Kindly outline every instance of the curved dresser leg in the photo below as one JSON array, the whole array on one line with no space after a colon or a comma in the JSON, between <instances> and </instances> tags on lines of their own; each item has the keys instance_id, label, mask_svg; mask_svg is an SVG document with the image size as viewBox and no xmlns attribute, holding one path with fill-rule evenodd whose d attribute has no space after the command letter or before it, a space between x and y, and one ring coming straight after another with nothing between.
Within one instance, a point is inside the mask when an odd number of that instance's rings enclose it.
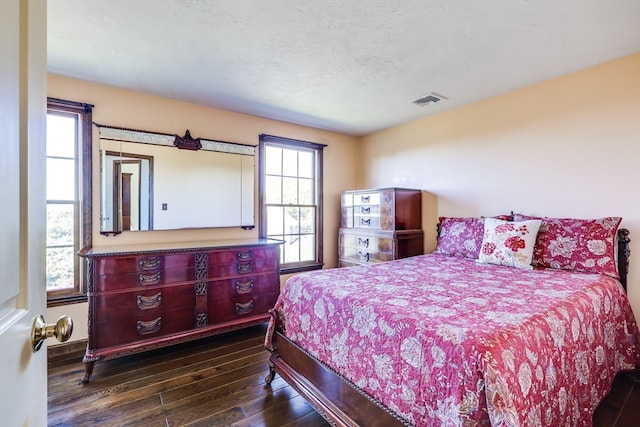
<instances>
[{"instance_id":1,"label":"curved dresser leg","mask_svg":"<svg viewBox=\"0 0 640 427\"><path fill-rule=\"evenodd\" d=\"M95 363L95 361L87 361L89 362L85 362L85 374L81 381L79 383L84 384L88 383L92 374Z\"/></svg>"}]
</instances>

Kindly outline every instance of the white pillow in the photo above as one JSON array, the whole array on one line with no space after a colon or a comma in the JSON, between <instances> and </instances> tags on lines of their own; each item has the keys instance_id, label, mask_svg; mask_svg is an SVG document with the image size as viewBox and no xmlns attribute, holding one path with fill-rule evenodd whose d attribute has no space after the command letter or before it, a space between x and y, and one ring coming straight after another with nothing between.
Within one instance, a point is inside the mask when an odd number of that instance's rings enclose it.
<instances>
[{"instance_id":1,"label":"white pillow","mask_svg":"<svg viewBox=\"0 0 640 427\"><path fill-rule=\"evenodd\" d=\"M479 262L509 266L525 269L533 269L532 264L533 252L538 231L542 220L508 221L491 218L485 218L483 239L479 255Z\"/></svg>"}]
</instances>

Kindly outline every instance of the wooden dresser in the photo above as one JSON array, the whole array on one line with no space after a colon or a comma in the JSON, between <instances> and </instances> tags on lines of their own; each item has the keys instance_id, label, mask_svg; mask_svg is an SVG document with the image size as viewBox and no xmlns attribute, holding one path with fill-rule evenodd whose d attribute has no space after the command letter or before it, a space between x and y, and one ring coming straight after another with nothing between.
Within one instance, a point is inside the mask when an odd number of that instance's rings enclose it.
<instances>
[{"instance_id":1,"label":"wooden dresser","mask_svg":"<svg viewBox=\"0 0 640 427\"><path fill-rule=\"evenodd\" d=\"M130 246L82 250L79 255L88 261L88 343L84 359L86 370L82 383L89 381L96 361L127 355L263 323L269 319L268 310L273 307L279 293L279 257L280 241L264 239L201 242L200 244L177 244Z\"/></svg>"},{"instance_id":2,"label":"wooden dresser","mask_svg":"<svg viewBox=\"0 0 640 427\"><path fill-rule=\"evenodd\" d=\"M382 188L367 190L347 191L342 194L341 206L342 208L341 225L339 232L339 266L363 265L423 254L422 205L421 190L398 188Z\"/></svg>"}]
</instances>

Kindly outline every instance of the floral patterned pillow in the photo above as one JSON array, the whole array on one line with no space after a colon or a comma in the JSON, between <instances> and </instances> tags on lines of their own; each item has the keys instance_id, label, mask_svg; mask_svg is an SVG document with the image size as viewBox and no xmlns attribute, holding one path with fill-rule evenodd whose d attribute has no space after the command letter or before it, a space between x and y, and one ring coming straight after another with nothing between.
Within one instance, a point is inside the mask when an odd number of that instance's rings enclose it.
<instances>
[{"instance_id":1,"label":"floral patterned pillow","mask_svg":"<svg viewBox=\"0 0 640 427\"><path fill-rule=\"evenodd\" d=\"M534 248L538 231L541 224L541 220L529 220L513 222L492 218L485 218L483 239L479 257L479 262L509 266L525 269L533 269L532 262Z\"/></svg>"},{"instance_id":2,"label":"floral patterned pillow","mask_svg":"<svg viewBox=\"0 0 640 427\"><path fill-rule=\"evenodd\" d=\"M550 218L542 218L542 224L539 231L534 253L533 265L537 267L572 270L590 273L597 273L619 278L615 258L615 249L617 230L622 220L620 217L606 217L597 219ZM516 213L513 217L521 219L534 218Z\"/></svg>"},{"instance_id":3,"label":"floral patterned pillow","mask_svg":"<svg viewBox=\"0 0 640 427\"><path fill-rule=\"evenodd\" d=\"M477 259L483 237L484 223L484 218L461 218L439 217L440 228L437 246L434 252L437 253L459 257Z\"/></svg>"}]
</instances>

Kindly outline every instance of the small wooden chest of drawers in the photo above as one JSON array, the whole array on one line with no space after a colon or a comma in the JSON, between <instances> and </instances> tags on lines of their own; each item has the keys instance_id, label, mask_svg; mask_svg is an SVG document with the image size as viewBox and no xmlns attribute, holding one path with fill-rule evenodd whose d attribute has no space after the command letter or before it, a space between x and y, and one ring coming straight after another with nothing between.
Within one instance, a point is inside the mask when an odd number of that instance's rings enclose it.
<instances>
[{"instance_id":1,"label":"small wooden chest of drawers","mask_svg":"<svg viewBox=\"0 0 640 427\"><path fill-rule=\"evenodd\" d=\"M424 233L421 228L422 216L422 196L420 190L397 188L385 188L381 189L348 191L342 194L342 206L341 227L339 233L339 266L360 265L387 261L422 254Z\"/></svg>"},{"instance_id":2,"label":"small wooden chest of drawers","mask_svg":"<svg viewBox=\"0 0 640 427\"><path fill-rule=\"evenodd\" d=\"M88 382L96 361L144 351L262 323L269 319L268 310L273 307L279 293L279 240L261 240L213 242L209 245L161 245L154 247L126 247L96 250L88 249L78 253L88 261L88 344L84 359L86 370L83 382Z\"/></svg>"}]
</instances>

